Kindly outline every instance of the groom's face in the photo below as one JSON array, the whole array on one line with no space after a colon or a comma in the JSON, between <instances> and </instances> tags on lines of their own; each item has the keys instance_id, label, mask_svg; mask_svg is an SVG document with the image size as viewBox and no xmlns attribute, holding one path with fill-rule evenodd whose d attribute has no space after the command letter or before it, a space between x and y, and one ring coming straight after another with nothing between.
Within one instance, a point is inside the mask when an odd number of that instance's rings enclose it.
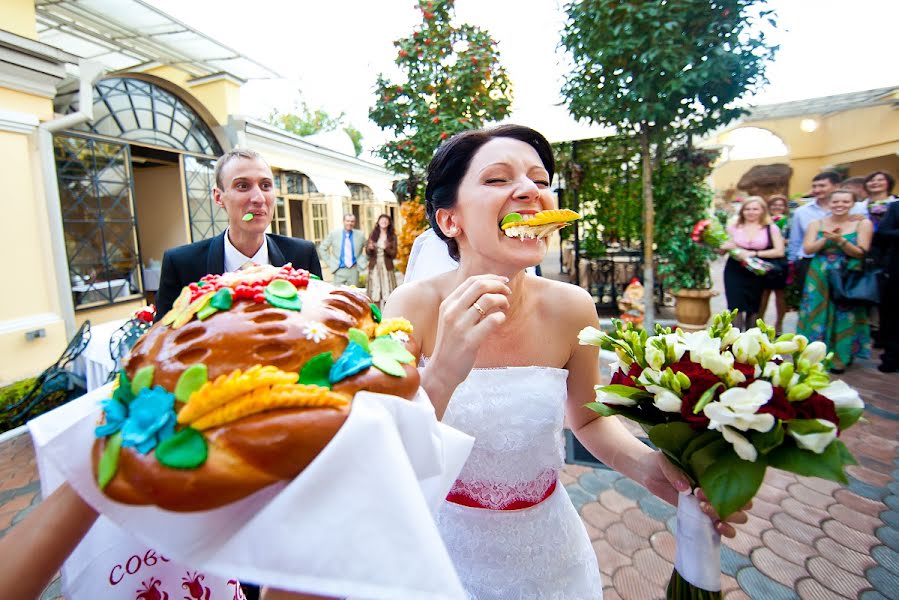
<instances>
[{"instance_id":1,"label":"groom's face","mask_svg":"<svg viewBox=\"0 0 899 600\"><path fill-rule=\"evenodd\" d=\"M234 158L227 163L222 170L221 175L223 189L214 188L213 195L216 203L227 212L230 229L253 235L263 234L272 222L275 196L272 172L266 163L258 159ZM246 222L244 216L250 212L254 217Z\"/></svg>"}]
</instances>

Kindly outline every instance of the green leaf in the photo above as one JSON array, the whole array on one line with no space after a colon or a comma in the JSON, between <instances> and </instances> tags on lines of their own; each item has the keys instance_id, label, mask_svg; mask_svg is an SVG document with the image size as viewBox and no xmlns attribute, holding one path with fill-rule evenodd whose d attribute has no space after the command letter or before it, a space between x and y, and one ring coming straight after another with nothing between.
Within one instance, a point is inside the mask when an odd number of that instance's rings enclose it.
<instances>
[{"instance_id":1,"label":"green leaf","mask_svg":"<svg viewBox=\"0 0 899 600\"><path fill-rule=\"evenodd\" d=\"M372 341L370 347L370 351L373 356L380 356L387 357L402 363L410 363L414 362L415 358L405 347L402 343L395 339L387 336L383 336Z\"/></svg>"},{"instance_id":2,"label":"green leaf","mask_svg":"<svg viewBox=\"0 0 899 600\"><path fill-rule=\"evenodd\" d=\"M860 419L863 414L864 410L863 408L837 408L836 413L839 419L839 429L842 431L852 426Z\"/></svg>"},{"instance_id":3,"label":"green leaf","mask_svg":"<svg viewBox=\"0 0 899 600\"><path fill-rule=\"evenodd\" d=\"M791 419L787 425L789 430L801 435L806 435L820 433L827 433L832 431L832 424L827 425L815 419Z\"/></svg>"},{"instance_id":4,"label":"green leaf","mask_svg":"<svg viewBox=\"0 0 899 600\"><path fill-rule=\"evenodd\" d=\"M600 386L596 388L599 391L613 394L632 400L651 399L652 395L648 392L639 388L618 384L611 384L613 385Z\"/></svg>"},{"instance_id":5,"label":"green leaf","mask_svg":"<svg viewBox=\"0 0 899 600\"><path fill-rule=\"evenodd\" d=\"M288 281L281 279L275 279L268 284L265 289L273 295L288 300L297 297L297 290L295 286Z\"/></svg>"},{"instance_id":6,"label":"green leaf","mask_svg":"<svg viewBox=\"0 0 899 600\"><path fill-rule=\"evenodd\" d=\"M397 377L405 377L406 375L405 370L400 362L388 356L376 354L372 354L372 365L387 374Z\"/></svg>"},{"instance_id":7,"label":"green leaf","mask_svg":"<svg viewBox=\"0 0 899 600\"><path fill-rule=\"evenodd\" d=\"M201 363L197 363L187 368L180 376L176 384L174 394L176 399L182 402L188 402L190 395L204 385L208 380L208 371L206 365Z\"/></svg>"},{"instance_id":8,"label":"green leaf","mask_svg":"<svg viewBox=\"0 0 899 600\"><path fill-rule=\"evenodd\" d=\"M699 480L705 471L723 455L727 453L733 453L732 446L722 438L718 439L709 443L693 452L688 462L692 473L695 479Z\"/></svg>"},{"instance_id":9,"label":"green leaf","mask_svg":"<svg viewBox=\"0 0 899 600\"><path fill-rule=\"evenodd\" d=\"M692 439L690 441L682 452L681 458L683 462L688 463L693 455L696 451L714 441L721 439L721 433L713 430L706 430Z\"/></svg>"},{"instance_id":10,"label":"green leaf","mask_svg":"<svg viewBox=\"0 0 899 600\"><path fill-rule=\"evenodd\" d=\"M705 406L711 402L715 392L720 387L724 387L723 383L720 382L715 384L705 391L696 403L693 409L693 414L699 414Z\"/></svg>"},{"instance_id":11,"label":"green leaf","mask_svg":"<svg viewBox=\"0 0 899 600\"><path fill-rule=\"evenodd\" d=\"M724 519L745 506L756 494L764 478L767 464L761 455L755 462L746 461L739 458L731 449L722 453L714 463L709 465L699 478L700 485L720 518Z\"/></svg>"},{"instance_id":12,"label":"green leaf","mask_svg":"<svg viewBox=\"0 0 899 600\"><path fill-rule=\"evenodd\" d=\"M781 421L776 421L772 429L767 432L761 432L753 431L749 432L749 440L760 454L766 454L775 448L779 447L783 442L785 433Z\"/></svg>"},{"instance_id":13,"label":"green leaf","mask_svg":"<svg viewBox=\"0 0 899 600\"><path fill-rule=\"evenodd\" d=\"M302 384L323 386L331 390L331 384L329 380L329 376L330 370L333 364L333 358L331 352L324 352L313 357L303 365L299 375L299 379L298 383Z\"/></svg>"},{"instance_id":14,"label":"green leaf","mask_svg":"<svg viewBox=\"0 0 899 600\"><path fill-rule=\"evenodd\" d=\"M841 441L837 440L832 441L821 454L799 448L788 439L782 446L770 452L767 456L768 465L803 476L818 477L848 485L848 480L842 469L847 465L856 464L855 459Z\"/></svg>"},{"instance_id":15,"label":"green leaf","mask_svg":"<svg viewBox=\"0 0 899 600\"><path fill-rule=\"evenodd\" d=\"M122 433L119 431L108 437L106 441L104 449L98 464L98 484L101 490L104 489L116 474L122 443Z\"/></svg>"},{"instance_id":16,"label":"green leaf","mask_svg":"<svg viewBox=\"0 0 899 600\"><path fill-rule=\"evenodd\" d=\"M602 403L596 402L592 402L584 405L585 407L606 417L613 416L618 414L618 410Z\"/></svg>"},{"instance_id":17,"label":"green leaf","mask_svg":"<svg viewBox=\"0 0 899 600\"><path fill-rule=\"evenodd\" d=\"M153 381L154 369L154 365L149 365L137 370L131 383L131 392L133 396L137 396L141 390L150 387Z\"/></svg>"},{"instance_id":18,"label":"green leaf","mask_svg":"<svg viewBox=\"0 0 899 600\"><path fill-rule=\"evenodd\" d=\"M369 339L366 333L359 329L355 328L350 328L347 333L349 340L355 342L367 352L371 354L369 343Z\"/></svg>"},{"instance_id":19,"label":"green leaf","mask_svg":"<svg viewBox=\"0 0 899 600\"><path fill-rule=\"evenodd\" d=\"M183 469L194 469L204 464L208 456L208 448L207 443L202 433L191 427L186 427L159 443L155 450L155 456L160 463L170 468Z\"/></svg>"},{"instance_id":20,"label":"green leaf","mask_svg":"<svg viewBox=\"0 0 899 600\"><path fill-rule=\"evenodd\" d=\"M229 310L233 304L233 291L229 288L221 288L213 295L209 302L209 306L212 306L220 310Z\"/></svg>"},{"instance_id":21,"label":"green leaf","mask_svg":"<svg viewBox=\"0 0 899 600\"><path fill-rule=\"evenodd\" d=\"M302 308L302 302L299 295L295 294L293 298L283 298L274 294L270 289L270 285L263 289L263 293L265 300L270 304L275 307L287 310L300 311Z\"/></svg>"},{"instance_id":22,"label":"green leaf","mask_svg":"<svg viewBox=\"0 0 899 600\"><path fill-rule=\"evenodd\" d=\"M654 445L672 455L679 458L691 440L695 438L695 433L691 427L686 423L682 422L670 422L656 425L649 429L648 434L650 440Z\"/></svg>"},{"instance_id":23,"label":"green leaf","mask_svg":"<svg viewBox=\"0 0 899 600\"><path fill-rule=\"evenodd\" d=\"M128 379L125 369L120 369L118 376L119 385L114 391L111 397L126 406L134 399L131 383Z\"/></svg>"}]
</instances>

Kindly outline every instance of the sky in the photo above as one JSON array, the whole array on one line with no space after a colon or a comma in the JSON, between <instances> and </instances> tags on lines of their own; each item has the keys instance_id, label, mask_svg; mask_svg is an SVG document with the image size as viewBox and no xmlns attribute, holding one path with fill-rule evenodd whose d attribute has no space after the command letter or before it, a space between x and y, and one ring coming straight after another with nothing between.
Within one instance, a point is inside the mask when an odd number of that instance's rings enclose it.
<instances>
[{"instance_id":1,"label":"sky","mask_svg":"<svg viewBox=\"0 0 899 600\"><path fill-rule=\"evenodd\" d=\"M363 133L363 144L368 150L390 137L368 120L368 109L374 100L373 87L379 72L397 81L394 40L408 35L421 18L413 0L244 0L147 0L152 5L283 75L285 79L247 82L241 91L241 113L263 118L274 108L286 112L301 98L312 108L320 107L332 114L345 113L346 119ZM899 85L899 64L895 59L899 42L895 27L899 20L899 0L769 0L780 21L772 39L782 47L767 72L770 83L748 102L766 104ZM511 121L537 128L552 141L590 137L603 133L603 128L573 121L562 104L559 92L563 79L565 60L557 46L565 17L561 0L455 0L455 23L469 23L485 29L497 40L501 61L513 83L514 99Z\"/></svg>"}]
</instances>

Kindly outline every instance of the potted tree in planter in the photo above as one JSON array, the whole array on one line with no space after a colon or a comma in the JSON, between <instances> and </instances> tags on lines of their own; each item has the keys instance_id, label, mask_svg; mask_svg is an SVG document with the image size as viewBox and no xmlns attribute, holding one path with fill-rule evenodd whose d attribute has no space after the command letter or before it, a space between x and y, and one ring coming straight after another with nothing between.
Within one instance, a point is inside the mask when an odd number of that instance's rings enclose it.
<instances>
[{"instance_id":1,"label":"potted tree in planter","mask_svg":"<svg viewBox=\"0 0 899 600\"><path fill-rule=\"evenodd\" d=\"M713 192L705 182L712 169L711 164L715 157L715 152L697 149L688 144L675 149L664 159L657 170L653 185L656 191L657 207L656 224L658 254L666 260L658 265L658 272L663 284L676 298L675 313L679 326L690 331L705 328L711 315L710 299L719 293L711 289L710 260L715 256L710 249L693 241L690 235L695 223L710 213Z\"/></svg>"}]
</instances>

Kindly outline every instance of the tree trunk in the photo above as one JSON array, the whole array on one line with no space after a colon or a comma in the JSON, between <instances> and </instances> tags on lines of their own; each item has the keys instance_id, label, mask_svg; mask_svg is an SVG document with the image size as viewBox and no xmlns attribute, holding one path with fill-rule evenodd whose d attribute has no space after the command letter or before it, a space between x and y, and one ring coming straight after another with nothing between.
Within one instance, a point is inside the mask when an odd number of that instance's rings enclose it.
<instances>
[{"instance_id":1,"label":"tree trunk","mask_svg":"<svg viewBox=\"0 0 899 600\"><path fill-rule=\"evenodd\" d=\"M650 153L649 133L647 123L642 123L640 133L641 155L642 166L643 210L644 229L643 234L644 302L645 306L644 321L644 327L651 335L654 331L655 319L654 292L653 250L654 228L654 206L652 182L652 157Z\"/></svg>"}]
</instances>

